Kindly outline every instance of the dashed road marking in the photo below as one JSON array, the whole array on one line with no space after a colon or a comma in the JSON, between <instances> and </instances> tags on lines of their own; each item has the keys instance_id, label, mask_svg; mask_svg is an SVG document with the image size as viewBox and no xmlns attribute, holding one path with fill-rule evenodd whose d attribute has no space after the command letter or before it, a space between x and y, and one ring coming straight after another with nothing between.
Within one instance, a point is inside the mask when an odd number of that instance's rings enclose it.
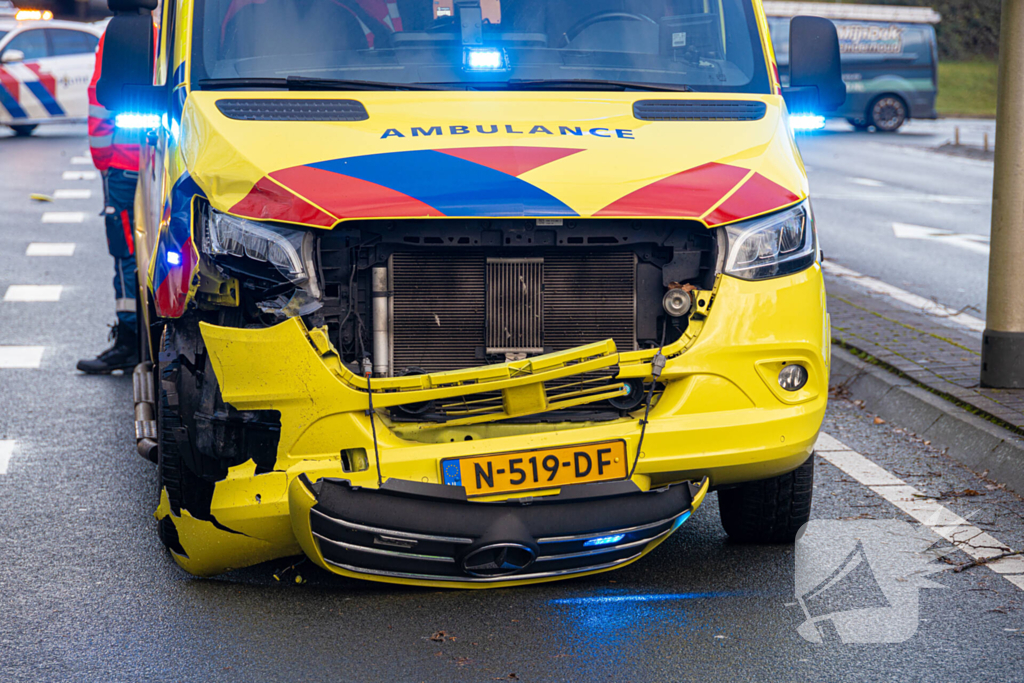
<instances>
[{"instance_id":1,"label":"dashed road marking","mask_svg":"<svg viewBox=\"0 0 1024 683\"><path fill-rule=\"evenodd\" d=\"M855 184L867 187L871 187L875 188L884 187L884 183L880 181L871 179L863 178L851 178L850 181Z\"/></svg>"},{"instance_id":2,"label":"dashed road marking","mask_svg":"<svg viewBox=\"0 0 1024 683\"><path fill-rule=\"evenodd\" d=\"M93 162L90 156L76 156L71 158L71 165L92 165Z\"/></svg>"},{"instance_id":3,"label":"dashed road marking","mask_svg":"<svg viewBox=\"0 0 1024 683\"><path fill-rule=\"evenodd\" d=\"M946 319L979 333L986 329L985 321L875 279L827 260L823 265L823 269L827 274L847 280L864 288L874 292L886 295L904 304L930 315Z\"/></svg>"},{"instance_id":4,"label":"dashed road marking","mask_svg":"<svg viewBox=\"0 0 1024 683\"><path fill-rule=\"evenodd\" d=\"M6 291L3 301L8 302L54 302L59 301L62 290L62 285L10 285Z\"/></svg>"},{"instance_id":5,"label":"dashed road marking","mask_svg":"<svg viewBox=\"0 0 1024 683\"><path fill-rule=\"evenodd\" d=\"M73 256L76 245L72 243L40 242L33 242L28 245L26 252L26 256L38 256L42 257L55 256Z\"/></svg>"},{"instance_id":6,"label":"dashed road marking","mask_svg":"<svg viewBox=\"0 0 1024 683\"><path fill-rule=\"evenodd\" d=\"M0 440L0 475L6 474L16 446L16 441L12 440Z\"/></svg>"},{"instance_id":7,"label":"dashed road marking","mask_svg":"<svg viewBox=\"0 0 1024 683\"><path fill-rule=\"evenodd\" d=\"M85 218L84 212L46 212L42 214L42 223L49 223L64 224L73 223L82 223Z\"/></svg>"},{"instance_id":8,"label":"dashed road marking","mask_svg":"<svg viewBox=\"0 0 1024 683\"><path fill-rule=\"evenodd\" d=\"M818 455L955 546L975 560L983 560L1011 551L1010 547L971 524L966 520L922 493L853 449L827 434L821 433L814 449ZM1024 557L1016 556L999 560L983 565L1000 575L1024 591Z\"/></svg>"},{"instance_id":9,"label":"dashed road marking","mask_svg":"<svg viewBox=\"0 0 1024 683\"><path fill-rule=\"evenodd\" d=\"M98 176L97 171L64 171L62 175L62 180L95 180Z\"/></svg>"},{"instance_id":10,"label":"dashed road marking","mask_svg":"<svg viewBox=\"0 0 1024 683\"><path fill-rule=\"evenodd\" d=\"M40 366L45 347L41 346L0 346L0 369L38 369Z\"/></svg>"},{"instance_id":11,"label":"dashed road marking","mask_svg":"<svg viewBox=\"0 0 1024 683\"><path fill-rule=\"evenodd\" d=\"M92 190L88 189L56 189L53 195L53 199L89 199L92 195Z\"/></svg>"}]
</instances>

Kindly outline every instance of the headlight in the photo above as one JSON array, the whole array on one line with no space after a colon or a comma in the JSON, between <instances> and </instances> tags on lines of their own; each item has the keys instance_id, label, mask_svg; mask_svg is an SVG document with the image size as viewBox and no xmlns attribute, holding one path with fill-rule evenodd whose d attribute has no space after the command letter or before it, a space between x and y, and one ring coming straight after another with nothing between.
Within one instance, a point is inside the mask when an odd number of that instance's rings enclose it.
<instances>
[{"instance_id":1,"label":"headlight","mask_svg":"<svg viewBox=\"0 0 1024 683\"><path fill-rule=\"evenodd\" d=\"M795 207L764 217L727 226L728 248L725 273L746 280L762 280L792 274L810 267L816 261L816 239L814 221L809 202L805 202Z\"/></svg>"},{"instance_id":2,"label":"headlight","mask_svg":"<svg viewBox=\"0 0 1024 683\"><path fill-rule=\"evenodd\" d=\"M272 264L282 275L295 284L305 286L313 297L320 298L313 262L314 237L311 232L286 228L244 219L221 213L210 209L205 214L205 229L204 252L214 256L223 255L247 258Z\"/></svg>"}]
</instances>

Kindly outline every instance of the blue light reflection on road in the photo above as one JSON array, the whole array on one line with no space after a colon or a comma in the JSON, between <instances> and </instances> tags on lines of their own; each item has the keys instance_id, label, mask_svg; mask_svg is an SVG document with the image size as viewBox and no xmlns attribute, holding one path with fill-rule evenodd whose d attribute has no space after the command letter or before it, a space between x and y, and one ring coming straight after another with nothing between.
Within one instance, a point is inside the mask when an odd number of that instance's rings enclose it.
<instances>
[{"instance_id":1,"label":"blue light reflection on road","mask_svg":"<svg viewBox=\"0 0 1024 683\"><path fill-rule=\"evenodd\" d=\"M557 605L592 605L622 603L643 603L665 601L671 601L733 597L743 597L750 594L741 591L737 592L705 592L662 594L614 595L604 595L575 598L563 598L550 600L548 604Z\"/></svg>"}]
</instances>

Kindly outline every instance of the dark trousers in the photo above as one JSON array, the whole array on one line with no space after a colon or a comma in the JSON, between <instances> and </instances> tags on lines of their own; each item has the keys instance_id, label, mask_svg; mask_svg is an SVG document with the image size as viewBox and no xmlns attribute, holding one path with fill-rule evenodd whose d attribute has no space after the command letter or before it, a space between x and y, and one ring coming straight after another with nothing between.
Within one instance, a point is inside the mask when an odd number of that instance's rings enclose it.
<instances>
[{"instance_id":1,"label":"dark trousers","mask_svg":"<svg viewBox=\"0 0 1024 683\"><path fill-rule=\"evenodd\" d=\"M105 208L104 212L108 250L114 261L114 274L115 306L118 320L134 328L136 324L137 275L134 254L134 200L139 173L117 169L111 169L103 174L104 182Z\"/></svg>"}]
</instances>

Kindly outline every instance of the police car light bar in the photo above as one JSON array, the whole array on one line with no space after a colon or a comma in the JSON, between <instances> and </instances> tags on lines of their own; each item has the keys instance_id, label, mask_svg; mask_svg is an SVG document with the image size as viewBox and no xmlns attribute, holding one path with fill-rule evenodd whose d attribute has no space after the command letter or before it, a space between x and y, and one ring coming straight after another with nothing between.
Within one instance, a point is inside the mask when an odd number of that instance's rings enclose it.
<instances>
[{"instance_id":1,"label":"police car light bar","mask_svg":"<svg viewBox=\"0 0 1024 683\"><path fill-rule=\"evenodd\" d=\"M794 131L813 131L825 129L826 121L824 116L812 114L795 114L790 116L790 123Z\"/></svg>"},{"instance_id":2,"label":"police car light bar","mask_svg":"<svg viewBox=\"0 0 1024 683\"><path fill-rule=\"evenodd\" d=\"M127 113L121 113L116 115L115 126L123 130L136 129L153 129L161 126L161 117L157 114Z\"/></svg>"},{"instance_id":3,"label":"police car light bar","mask_svg":"<svg viewBox=\"0 0 1024 683\"><path fill-rule=\"evenodd\" d=\"M15 20L24 21L52 20L53 16L52 12L48 10L38 10L20 9L15 15Z\"/></svg>"},{"instance_id":4,"label":"police car light bar","mask_svg":"<svg viewBox=\"0 0 1024 683\"><path fill-rule=\"evenodd\" d=\"M497 48L465 48L464 62L466 70L473 71L501 71L508 68L508 61L504 50Z\"/></svg>"}]
</instances>

